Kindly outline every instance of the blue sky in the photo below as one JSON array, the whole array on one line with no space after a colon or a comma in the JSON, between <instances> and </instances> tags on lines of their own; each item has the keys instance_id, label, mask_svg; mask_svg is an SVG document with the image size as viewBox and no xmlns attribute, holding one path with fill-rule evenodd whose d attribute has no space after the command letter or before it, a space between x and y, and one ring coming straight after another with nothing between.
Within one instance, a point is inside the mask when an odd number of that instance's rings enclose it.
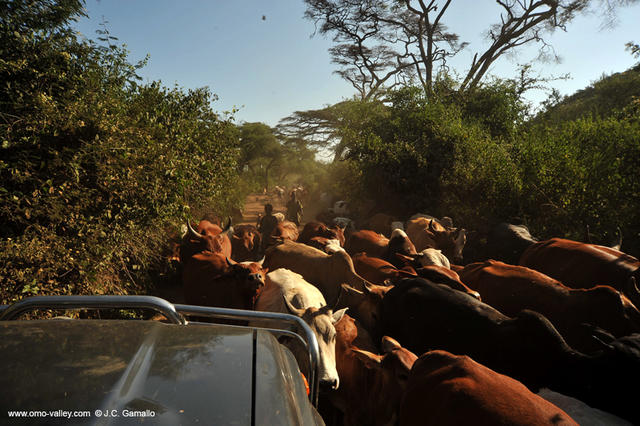
<instances>
[{"instance_id":1,"label":"blue sky","mask_svg":"<svg viewBox=\"0 0 640 426\"><path fill-rule=\"evenodd\" d=\"M354 89L336 75L327 50L331 45L331 40L320 35L312 36L315 24L302 18L306 7L302 0L87 0L86 7L90 19L81 19L75 26L85 36L94 39L104 17L109 31L128 47L132 63L150 54L149 64L139 72L145 81L161 80L166 86L178 85L185 88L209 87L220 99L213 104L214 110L221 112L239 108L235 116L236 122L259 121L274 126L281 119L298 110L317 109L353 96ZM586 86L602 75L627 70L635 61L624 48L625 43L632 40L640 43L640 3L620 10L616 27L601 30L602 16L598 13L576 19L564 32L557 32L549 40L563 60L562 64L540 63L536 69L546 75L572 74L571 80L552 83L564 94L570 94ZM498 17L495 2L487 1L462 0L453 3L446 15L449 29L460 34L463 41L471 43L451 64L462 73L475 52L487 45L482 34ZM512 77L518 63L526 62L536 56L534 49L525 49L513 58L503 58L492 69L492 73L504 77ZM536 103L547 96L539 91L529 93L528 98Z\"/></svg>"}]
</instances>

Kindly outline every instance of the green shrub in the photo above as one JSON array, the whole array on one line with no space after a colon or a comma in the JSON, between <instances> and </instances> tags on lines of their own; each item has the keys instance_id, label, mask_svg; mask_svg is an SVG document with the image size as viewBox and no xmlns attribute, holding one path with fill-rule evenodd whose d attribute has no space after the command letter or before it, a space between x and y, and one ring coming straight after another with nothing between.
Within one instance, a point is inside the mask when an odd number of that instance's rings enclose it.
<instances>
[{"instance_id":1,"label":"green shrub","mask_svg":"<svg viewBox=\"0 0 640 426\"><path fill-rule=\"evenodd\" d=\"M167 89L157 82L139 86L136 71L143 63L132 65L127 60L127 52L107 38L108 46L78 40L67 24L80 11L81 3L72 1L21 1L3 3L3 18L0 22L0 74L3 84L0 88L0 140L0 287L0 298L4 304L32 294L142 293L165 266L167 242L188 215L198 218L209 210L225 215L241 198L232 186L236 176L236 142L233 124L219 118L210 106L215 97L206 89L185 91L179 88Z\"/></svg>"}]
</instances>

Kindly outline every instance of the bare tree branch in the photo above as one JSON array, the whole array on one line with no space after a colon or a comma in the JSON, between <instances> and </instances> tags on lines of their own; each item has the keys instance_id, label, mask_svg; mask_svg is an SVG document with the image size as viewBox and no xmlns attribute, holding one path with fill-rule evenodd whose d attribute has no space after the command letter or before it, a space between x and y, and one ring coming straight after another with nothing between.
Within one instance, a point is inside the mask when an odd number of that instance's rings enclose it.
<instances>
[{"instance_id":1,"label":"bare tree branch","mask_svg":"<svg viewBox=\"0 0 640 426\"><path fill-rule=\"evenodd\" d=\"M419 81L427 94L432 91L434 74L447 67L447 60L456 55L469 44L460 41L458 34L449 31L443 21L453 0L305 0L307 7L305 17L313 21L317 32L332 35L336 46L330 49L332 59L340 68L336 73L352 84L361 99L375 98L381 89L391 87L402 81ZM492 44L483 52L476 52L468 70L462 79L461 90L469 90L478 86L494 62L502 56L524 45L538 43L542 52L550 47L544 37L558 29L566 30L566 25L593 4L612 23L617 7L637 2L633 0L495 0L501 11L497 23L488 27L488 37Z\"/></svg>"}]
</instances>

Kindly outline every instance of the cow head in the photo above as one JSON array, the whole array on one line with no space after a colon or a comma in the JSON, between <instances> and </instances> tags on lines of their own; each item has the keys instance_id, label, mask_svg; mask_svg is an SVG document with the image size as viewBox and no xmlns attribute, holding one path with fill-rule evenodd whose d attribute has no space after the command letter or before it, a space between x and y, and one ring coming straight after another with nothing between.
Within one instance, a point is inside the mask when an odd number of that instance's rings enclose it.
<instances>
[{"instance_id":1,"label":"cow head","mask_svg":"<svg viewBox=\"0 0 640 426\"><path fill-rule=\"evenodd\" d=\"M410 370L417 358L415 354L404 348L395 340L385 335L382 340L382 355L377 355L373 353L355 348L351 349L355 356L369 369L375 371L375 377L372 381L371 394L383 398L379 403L374 405L373 417L380 422L376 424L395 424L397 413L408 382Z\"/></svg>"},{"instance_id":2,"label":"cow head","mask_svg":"<svg viewBox=\"0 0 640 426\"><path fill-rule=\"evenodd\" d=\"M415 246L404 231L400 229L394 229L391 234L388 244L388 249L386 259L388 261L397 267L402 267L403 262L394 255L398 253L411 256L417 254Z\"/></svg>"},{"instance_id":3,"label":"cow head","mask_svg":"<svg viewBox=\"0 0 640 426\"><path fill-rule=\"evenodd\" d=\"M458 264L462 263L463 257L463 251L466 241L466 230L453 228L454 229L447 229L443 231L434 233L433 238L436 244L436 248L440 249L447 258ZM431 224L435 223L431 220Z\"/></svg>"},{"instance_id":4,"label":"cow head","mask_svg":"<svg viewBox=\"0 0 640 426\"><path fill-rule=\"evenodd\" d=\"M382 301L385 294L393 287L382 286L371 284L365 284L362 291L356 289L346 284L342 284L341 291L338 302L338 306L345 306L349 308L352 316L357 319L373 336L378 329L382 306Z\"/></svg>"},{"instance_id":5,"label":"cow head","mask_svg":"<svg viewBox=\"0 0 640 426\"><path fill-rule=\"evenodd\" d=\"M256 227L252 225L239 225L241 226L235 227L233 235L231 239L233 258L238 261L256 260L261 246L261 234L258 232Z\"/></svg>"},{"instance_id":6,"label":"cow head","mask_svg":"<svg viewBox=\"0 0 640 426\"><path fill-rule=\"evenodd\" d=\"M237 263L228 258L226 259L229 269L226 275L232 277L235 284L239 289L245 305L244 309L253 310L257 299L264 288L265 284L265 279L268 269L262 266L264 258L258 262L245 262Z\"/></svg>"},{"instance_id":7,"label":"cow head","mask_svg":"<svg viewBox=\"0 0 640 426\"><path fill-rule=\"evenodd\" d=\"M416 254L404 255L400 253L395 253L395 256L403 261L407 265L417 268L433 265L442 266L450 269L450 263L446 256L442 252L441 250L433 248L427 248Z\"/></svg>"},{"instance_id":8,"label":"cow head","mask_svg":"<svg viewBox=\"0 0 640 426\"><path fill-rule=\"evenodd\" d=\"M227 226L223 229L216 225L206 220L201 221L196 231L187 220L187 232L183 239L180 251L180 257L183 264L194 255L206 251L213 253L221 253L229 257L231 253L231 242L229 236L233 231L230 217Z\"/></svg>"},{"instance_id":9,"label":"cow head","mask_svg":"<svg viewBox=\"0 0 640 426\"><path fill-rule=\"evenodd\" d=\"M603 328L617 336L625 336L640 331L640 312L632 302L622 293L609 286L603 285L599 285L588 289L571 289L571 293L573 304L571 311L583 309L587 311L590 318L594 318L594 323L599 324Z\"/></svg>"},{"instance_id":10,"label":"cow head","mask_svg":"<svg viewBox=\"0 0 640 426\"><path fill-rule=\"evenodd\" d=\"M306 309L301 309L296 307L284 296L285 304L290 313L303 319L309 326L316 336L320 352L319 381L321 388L337 389L339 385L339 379L336 367L335 351L336 335L334 324L340 320L348 309L346 308L333 312L332 307L326 306L319 308L310 307Z\"/></svg>"},{"instance_id":11,"label":"cow head","mask_svg":"<svg viewBox=\"0 0 640 426\"><path fill-rule=\"evenodd\" d=\"M337 225L334 225L326 229L327 231L325 236L329 239L337 239L339 242L340 246L344 246L345 241L344 228L341 227Z\"/></svg>"}]
</instances>

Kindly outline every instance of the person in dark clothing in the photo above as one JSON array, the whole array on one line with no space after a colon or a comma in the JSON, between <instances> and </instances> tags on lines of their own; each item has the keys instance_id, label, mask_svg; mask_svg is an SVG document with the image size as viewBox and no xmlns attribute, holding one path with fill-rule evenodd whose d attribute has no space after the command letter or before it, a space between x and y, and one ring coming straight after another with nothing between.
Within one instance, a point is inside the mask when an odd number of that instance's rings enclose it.
<instances>
[{"instance_id":1,"label":"person in dark clothing","mask_svg":"<svg viewBox=\"0 0 640 426\"><path fill-rule=\"evenodd\" d=\"M261 218L258 226L258 230L261 234L262 237L261 240L262 251L264 252L270 240L270 238L276 228L278 222L277 218L273 214L273 206L268 203L264 205L265 215Z\"/></svg>"},{"instance_id":2,"label":"person in dark clothing","mask_svg":"<svg viewBox=\"0 0 640 426\"><path fill-rule=\"evenodd\" d=\"M287 204L287 212L286 219L294 223L299 226L302 220L303 208L302 203L297 199L295 191L292 191L291 194L290 199Z\"/></svg>"}]
</instances>

